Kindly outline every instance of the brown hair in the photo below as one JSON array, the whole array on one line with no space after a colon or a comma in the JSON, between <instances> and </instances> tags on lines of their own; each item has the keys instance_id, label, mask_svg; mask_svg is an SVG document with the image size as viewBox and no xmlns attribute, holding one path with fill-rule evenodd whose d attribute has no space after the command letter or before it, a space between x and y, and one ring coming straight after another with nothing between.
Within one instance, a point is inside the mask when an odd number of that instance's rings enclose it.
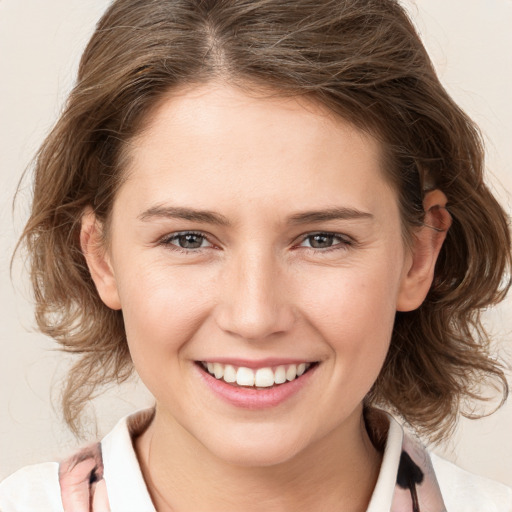
<instances>
[{"instance_id":1,"label":"brown hair","mask_svg":"<svg viewBox=\"0 0 512 512\"><path fill-rule=\"evenodd\" d=\"M132 371L121 312L107 309L96 292L79 245L80 219L85 207L91 204L98 218L106 223L122 176L124 148L165 93L174 87L220 79L235 84L262 84L277 92L292 95L308 95L379 139L388 151L387 171L398 192L404 226L409 234L423 221L422 200L426 190L439 187L446 195L453 222L438 260L433 285L423 305L415 311L397 314L388 357L365 402L389 408L431 439L440 439L454 424L465 398L479 398L478 386L488 377L507 395L508 387L501 366L489 353L489 341L480 319L481 310L502 300L510 284L504 279L511 266L510 237L506 215L483 182L483 149L478 129L446 93L410 20L396 0L116 0L103 16L83 55L77 81L61 117L39 151L36 162L32 213L21 239L28 246L37 307L36 316L40 330L56 339L65 350L79 355L63 395L64 418L76 431L85 401L103 384L126 379Z\"/></svg>"}]
</instances>

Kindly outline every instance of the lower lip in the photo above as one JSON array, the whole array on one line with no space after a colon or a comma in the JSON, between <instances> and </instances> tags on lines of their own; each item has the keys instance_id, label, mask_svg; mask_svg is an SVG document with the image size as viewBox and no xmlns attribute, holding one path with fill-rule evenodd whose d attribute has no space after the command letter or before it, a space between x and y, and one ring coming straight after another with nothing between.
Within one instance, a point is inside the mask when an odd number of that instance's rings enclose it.
<instances>
[{"instance_id":1,"label":"lower lip","mask_svg":"<svg viewBox=\"0 0 512 512\"><path fill-rule=\"evenodd\" d=\"M217 379L196 365L199 373L205 384L218 396L226 402L240 408L256 410L275 407L283 403L299 392L310 380L319 365L315 365L300 377L288 382L266 389L257 389L233 386L220 379Z\"/></svg>"}]
</instances>

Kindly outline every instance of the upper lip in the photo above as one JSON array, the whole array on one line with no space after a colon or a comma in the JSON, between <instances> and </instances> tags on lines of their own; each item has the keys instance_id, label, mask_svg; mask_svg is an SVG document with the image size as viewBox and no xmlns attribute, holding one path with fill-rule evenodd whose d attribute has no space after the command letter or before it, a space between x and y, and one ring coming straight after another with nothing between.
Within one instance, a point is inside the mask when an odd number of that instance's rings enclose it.
<instances>
[{"instance_id":1,"label":"upper lip","mask_svg":"<svg viewBox=\"0 0 512 512\"><path fill-rule=\"evenodd\" d=\"M291 365L293 364L298 365L302 363L313 363L318 361L309 359L297 358L268 358L255 360L253 359L249 359L226 357L214 357L212 358L206 358L201 360L201 362L219 363L225 365L230 365L238 367L244 367L254 369L279 366L284 365Z\"/></svg>"}]
</instances>

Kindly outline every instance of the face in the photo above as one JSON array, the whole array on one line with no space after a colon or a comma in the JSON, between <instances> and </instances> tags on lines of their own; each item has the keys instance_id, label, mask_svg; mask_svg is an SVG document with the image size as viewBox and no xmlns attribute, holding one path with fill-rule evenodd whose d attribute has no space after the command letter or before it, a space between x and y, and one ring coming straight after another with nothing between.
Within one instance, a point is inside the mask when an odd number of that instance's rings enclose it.
<instances>
[{"instance_id":1,"label":"face","mask_svg":"<svg viewBox=\"0 0 512 512\"><path fill-rule=\"evenodd\" d=\"M412 259L404 247L396 194L383 174L379 144L373 138L305 99L266 97L219 85L207 85L169 95L154 113L143 133L131 143L128 175L114 202L104 278L94 277L103 300L112 308L122 308L130 351L138 373L157 400L157 412L222 459L250 464L270 464L288 460L328 437L360 425L361 403L378 375L388 349L395 313L404 293Z\"/></svg>"}]
</instances>

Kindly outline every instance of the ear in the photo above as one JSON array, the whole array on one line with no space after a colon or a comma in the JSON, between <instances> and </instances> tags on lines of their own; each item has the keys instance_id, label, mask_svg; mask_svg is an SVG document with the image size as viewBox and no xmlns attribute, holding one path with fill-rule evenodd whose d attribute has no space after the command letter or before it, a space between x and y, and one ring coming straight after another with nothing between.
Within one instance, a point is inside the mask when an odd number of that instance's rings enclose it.
<instances>
[{"instance_id":1,"label":"ear","mask_svg":"<svg viewBox=\"0 0 512 512\"><path fill-rule=\"evenodd\" d=\"M434 277L435 265L452 220L450 214L446 209L447 199L444 193L437 189L426 193L423 203L425 214L424 224L412 235L412 247L409 262L405 270L405 274L402 279L397 301L397 311L411 311L418 308L424 300L431 286Z\"/></svg>"},{"instance_id":2,"label":"ear","mask_svg":"<svg viewBox=\"0 0 512 512\"><path fill-rule=\"evenodd\" d=\"M116 280L110 259L110 255L104 246L104 242L102 238L102 227L91 208L87 207L84 211L81 221L80 245L96 288L103 302L110 308L116 310L122 309L118 293Z\"/></svg>"}]
</instances>

